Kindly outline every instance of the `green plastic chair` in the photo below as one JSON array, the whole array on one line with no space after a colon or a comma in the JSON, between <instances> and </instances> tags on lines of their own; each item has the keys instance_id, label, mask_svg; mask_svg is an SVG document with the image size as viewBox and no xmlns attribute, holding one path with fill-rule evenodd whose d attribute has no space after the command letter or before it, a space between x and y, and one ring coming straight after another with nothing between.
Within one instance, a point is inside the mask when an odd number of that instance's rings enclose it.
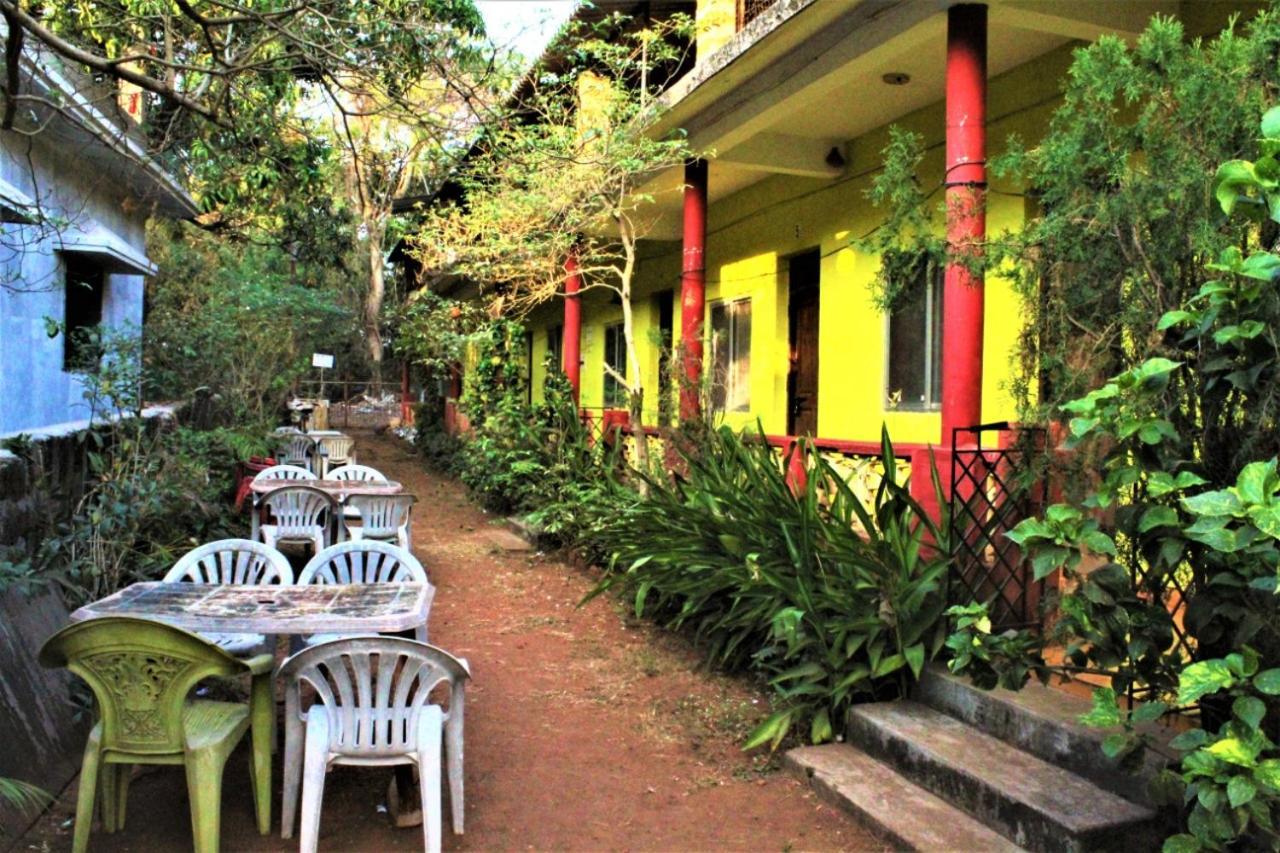
<instances>
[{"instance_id":1,"label":"green plastic chair","mask_svg":"<svg viewBox=\"0 0 1280 853\"><path fill-rule=\"evenodd\" d=\"M89 736L81 770L73 842L74 853L82 853L87 847L98 790L104 831L123 829L128 785L133 764L184 765L190 795L195 853L216 853L219 847L222 776L226 760L249 728L253 728L251 773L259 833L269 833L271 792L271 732L274 722L271 654L239 660L196 635L154 620L103 616L68 626L47 640L38 656L43 667L65 667L86 681L95 695L98 719ZM192 690L203 678L252 675L250 704L188 698Z\"/></svg>"}]
</instances>

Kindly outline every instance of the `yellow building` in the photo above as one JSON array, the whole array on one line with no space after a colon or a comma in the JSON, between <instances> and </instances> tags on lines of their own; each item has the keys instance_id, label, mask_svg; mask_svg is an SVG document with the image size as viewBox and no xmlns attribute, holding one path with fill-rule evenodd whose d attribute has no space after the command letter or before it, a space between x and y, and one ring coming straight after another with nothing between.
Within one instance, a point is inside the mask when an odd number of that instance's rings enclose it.
<instances>
[{"instance_id":1,"label":"yellow building","mask_svg":"<svg viewBox=\"0 0 1280 853\"><path fill-rule=\"evenodd\" d=\"M704 332L713 403L729 424L762 424L769 435L809 434L832 440L876 441L883 421L897 443L943 443L941 377L956 354L953 340L943 344L943 282L925 282L926 297L889 317L876 308L871 287L879 261L850 245L876 228L881 215L865 197L893 123L923 134L928 149L921 177L926 188L944 185L947 131L948 27L952 4L930 0L697 0L697 62L668 92L658 132L683 127L695 150L708 151ZM998 156L1011 133L1034 142L1050 119L1074 46L1108 32L1133 39L1155 14L1178 15L1192 32L1210 32L1224 23L1236 4L1166 0L1010 0L979 7L985 23L985 122L987 157ZM588 411L625 405L605 373L605 361L639 374L646 393L646 423L658 423L675 411L673 383L660 375L661 350L681 345L682 174L673 172L654 181L655 217L643 245L634 299L640 365L626 365L620 341L621 308L596 292L582 296L580 404ZM1016 419L1012 363L1023 311L1009 283L988 275L981 324L980 404L968 411L985 422ZM547 358L560 358L565 306L556 300L529 315L533 394L540 397ZM986 214L987 232L1019 228L1028 214L1019 188L991 181Z\"/></svg>"}]
</instances>

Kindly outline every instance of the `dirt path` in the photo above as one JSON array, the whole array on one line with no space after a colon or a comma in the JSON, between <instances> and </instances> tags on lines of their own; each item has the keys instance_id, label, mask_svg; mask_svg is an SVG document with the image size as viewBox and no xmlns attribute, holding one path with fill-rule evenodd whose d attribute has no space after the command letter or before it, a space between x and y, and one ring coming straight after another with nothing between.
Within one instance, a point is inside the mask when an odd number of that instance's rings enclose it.
<instances>
[{"instance_id":1,"label":"dirt path","mask_svg":"<svg viewBox=\"0 0 1280 853\"><path fill-rule=\"evenodd\" d=\"M595 582L591 573L531 551L506 551L500 524L470 503L459 483L432 475L395 439L362 434L359 439L360 462L379 468L420 498L414 517L414 549L438 588L431 618L431 641L470 660L475 678L468 690L466 745L466 835L453 837L445 826L445 849L654 850L882 849L882 843L759 756L746 756L736 748L745 733L763 716L764 700L737 681L706 674L684 642L628 617L623 607L603 597L578 610L575 605ZM339 768L330 773L323 808L321 846L327 850L421 850L419 830L393 830L378 809L386 787L387 771ZM112 837L96 831L91 846L94 850L141 851L190 849L187 801L180 768L139 777L131 787L128 827ZM254 834L247 775L241 755L227 769L223 822L224 850L289 850L297 843ZM72 795L18 849L63 849L68 846Z\"/></svg>"}]
</instances>

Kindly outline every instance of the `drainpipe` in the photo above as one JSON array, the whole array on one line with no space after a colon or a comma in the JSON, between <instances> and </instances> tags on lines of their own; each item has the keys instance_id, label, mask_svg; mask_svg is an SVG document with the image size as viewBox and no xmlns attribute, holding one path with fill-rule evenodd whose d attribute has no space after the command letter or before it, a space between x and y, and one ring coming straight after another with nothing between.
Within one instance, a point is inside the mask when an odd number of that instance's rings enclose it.
<instances>
[{"instance_id":1,"label":"drainpipe","mask_svg":"<svg viewBox=\"0 0 1280 853\"><path fill-rule=\"evenodd\" d=\"M987 41L987 6L978 4L961 4L949 8L946 67L946 197L948 250L951 254L985 238L985 192L986 186L985 137ZM950 449L953 428L972 426L981 423L984 304L984 283L982 275L973 275L960 263L950 262L945 268L943 329L941 447Z\"/></svg>"},{"instance_id":2,"label":"drainpipe","mask_svg":"<svg viewBox=\"0 0 1280 853\"><path fill-rule=\"evenodd\" d=\"M576 254L570 253L565 262L566 277L565 284L564 318L562 330L562 368L571 386L575 405L580 401L581 356L581 305L578 293L581 288L581 276L578 271L578 263Z\"/></svg>"},{"instance_id":3,"label":"drainpipe","mask_svg":"<svg viewBox=\"0 0 1280 853\"><path fill-rule=\"evenodd\" d=\"M680 418L682 422L699 419L701 413L700 397L703 362L703 319L705 307L705 260L708 166L705 160L695 160L686 164L683 206L683 252L681 285L682 377L680 388Z\"/></svg>"}]
</instances>

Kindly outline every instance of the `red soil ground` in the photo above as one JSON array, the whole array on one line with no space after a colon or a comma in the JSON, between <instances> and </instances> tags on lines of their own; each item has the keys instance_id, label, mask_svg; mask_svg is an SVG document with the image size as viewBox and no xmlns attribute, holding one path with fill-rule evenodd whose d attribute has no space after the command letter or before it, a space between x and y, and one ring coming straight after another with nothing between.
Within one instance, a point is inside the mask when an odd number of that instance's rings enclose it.
<instances>
[{"instance_id":1,"label":"red soil ground","mask_svg":"<svg viewBox=\"0 0 1280 853\"><path fill-rule=\"evenodd\" d=\"M430 623L433 642L469 660L475 677L468 689L466 744L466 835L452 836L446 817L444 848L480 850L789 850L884 849L882 842L783 772L766 756L743 754L737 745L767 711L767 698L739 680L708 674L687 642L630 617L620 603L601 596L580 609L575 606L597 581L596 572L532 551L504 551L498 521L472 505L457 482L430 474L396 438L363 434L357 439L360 462L376 466L420 498L414 517L414 549L438 587ZM390 773L379 769L336 768L326 783L320 843L324 850L421 850L420 829L394 829L380 810ZM90 849L106 851L190 850L189 810L181 768L162 768L132 782L127 827L113 836L95 831ZM272 837L259 837L254 830L247 765L241 753L227 767L222 824L223 850L296 850L278 835L279 766ZM69 848L74 782L52 811L14 849L57 850Z\"/></svg>"}]
</instances>

